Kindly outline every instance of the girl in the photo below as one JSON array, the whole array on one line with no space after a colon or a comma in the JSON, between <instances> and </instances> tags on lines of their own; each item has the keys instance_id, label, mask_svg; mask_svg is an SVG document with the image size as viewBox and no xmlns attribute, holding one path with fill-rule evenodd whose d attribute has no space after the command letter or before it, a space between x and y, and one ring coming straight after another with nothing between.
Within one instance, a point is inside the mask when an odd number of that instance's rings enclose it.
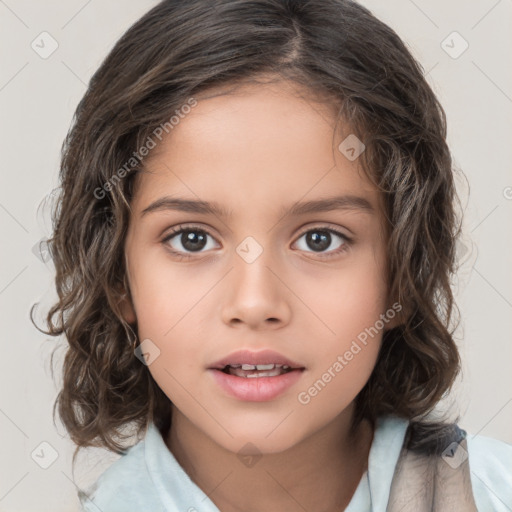
<instances>
[{"instance_id":1,"label":"girl","mask_svg":"<svg viewBox=\"0 0 512 512\"><path fill-rule=\"evenodd\" d=\"M64 145L61 172L62 191L54 217L54 235L50 241L59 300L48 313L49 335L66 334L69 346L64 365L64 383L55 405L76 447L101 446L122 455L91 487L79 491L83 511L304 511L512 510L511 446L478 436L467 441L465 431L433 414L435 406L450 389L459 369L459 355L452 337L454 301L450 285L458 227L451 155L447 146L445 114L412 56L398 36L366 9L348 0L163 0L126 31L91 80Z\"/></svg>"}]
</instances>

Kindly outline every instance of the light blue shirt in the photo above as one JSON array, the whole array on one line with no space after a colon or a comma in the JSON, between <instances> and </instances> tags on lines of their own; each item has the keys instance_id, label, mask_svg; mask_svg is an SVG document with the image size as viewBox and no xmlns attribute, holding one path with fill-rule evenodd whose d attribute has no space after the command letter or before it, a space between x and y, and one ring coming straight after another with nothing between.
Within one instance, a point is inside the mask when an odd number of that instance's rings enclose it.
<instances>
[{"instance_id":1,"label":"light blue shirt","mask_svg":"<svg viewBox=\"0 0 512 512\"><path fill-rule=\"evenodd\" d=\"M218 508L190 478L167 447L158 429L154 424L150 424L145 437L104 471L93 485L85 491L88 497L80 499L82 512L219 512ZM368 469L364 474L345 512L385 512L387 505L393 476L408 424L407 420L389 416L378 419L368 459ZM473 492L479 512L512 512L512 445L486 437L468 435L467 442Z\"/></svg>"}]
</instances>

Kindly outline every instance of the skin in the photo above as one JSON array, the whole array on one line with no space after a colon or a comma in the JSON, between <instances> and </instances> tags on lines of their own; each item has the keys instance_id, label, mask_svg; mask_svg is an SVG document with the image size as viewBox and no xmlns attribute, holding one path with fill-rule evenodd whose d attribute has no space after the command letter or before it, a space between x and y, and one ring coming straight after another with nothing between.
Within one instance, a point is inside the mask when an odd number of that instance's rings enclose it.
<instances>
[{"instance_id":1,"label":"skin","mask_svg":"<svg viewBox=\"0 0 512 512\"><path fill-rule=\"evenodd\" d=\"M338 511L348 504L364 472L373 435L372 425L364 421L353 433L350 429L355 399L374 368L383 334L382 330L306 405L297 399L349 349L354 339L391 307L386 282L386 241L382 198L355 161L350 161L340 152L332 148L334 121L332 106L314 100L311 93L288 81L245 86L227 94L207 97L197 96L198 103L151 153L146 172L138 175L125 251L131 301L122 305L127 322L137 322L139 340L149 339L161 352L147 369L171 401L173 421L164 441L185 470L221 511ZM268 402L245 402L224 394L207 369L214 362L240 348L255 350L271 348L306 367L299 381L285 393ZM345 194L366 198L373 207L373 212L353 208L290 216L280 213L294 203ZM217 202L232 213L232 217L167 210L140 215L149 204L166 195ZM181 224L208 232L207 243L198 253L184 248L180 234L164 243L163 239ZM320 229L335 228L351 239L351 243L333 233L327 248L318 253L303 234ZM264 251L249 265L235 250L248 235L254 238ZM249 441L259 459L250 467L236 455ZM169 248L191 257L182 261ZM395 326L394 320L387 322L385 330Z\"/></svg>"}]
</instances>

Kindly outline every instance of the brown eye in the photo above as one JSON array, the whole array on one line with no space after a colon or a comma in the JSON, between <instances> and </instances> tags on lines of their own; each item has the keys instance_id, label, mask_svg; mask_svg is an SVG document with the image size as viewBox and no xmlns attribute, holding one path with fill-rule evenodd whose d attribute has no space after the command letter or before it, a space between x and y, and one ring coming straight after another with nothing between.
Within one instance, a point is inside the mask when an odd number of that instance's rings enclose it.
<instances>
[{"instance_id":1,"label":"brown eye","mask_svg":"<svg viewBox=\"0 0 512 512\"><path fill-rule=\"evenodd\" d=\"M201 232L188 230L181 232L180 238L179 236L179 241L184 248L188 251L199 251L205 247L207 242L207 235Z\"/></svg>"},{"instance_id":2,"label":"brown eye","mask_svg":"<svg viewBox=\"0 0 512 512\"><path fill-rule=\"evenodd\" d=\"M322 255L327 249L331 248L331 250L327 252L326 256L335 255L345 251L350 244L351 240L341 233L331 228L313 228L303 233L296 242L300 250L307 252L313 252ZM304 243L300 244L297 242L304 238Z\"/></svg>"},{"instance_id":3,"label":"brown eye","mask_svg":"<svg viewBox=\"0 0 512 512\"><path fill-rule=\"evenodd\" d=\"M212 245L208 239L213 237L208 233L205 230L194 227L184 227L180 226L180 227L168 235L162 242L163 243L171 248L171 252L187 257L187 253L197 253L206 252L202 249L210 249Z\"/></svg>"}]
</instances>

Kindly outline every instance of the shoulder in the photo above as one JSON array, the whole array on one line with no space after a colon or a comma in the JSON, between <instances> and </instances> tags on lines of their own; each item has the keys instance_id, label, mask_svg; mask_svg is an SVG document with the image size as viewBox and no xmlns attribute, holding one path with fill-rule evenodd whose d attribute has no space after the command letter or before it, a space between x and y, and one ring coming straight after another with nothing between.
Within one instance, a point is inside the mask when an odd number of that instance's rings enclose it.
<instances>
[{"instance_id":1,"label":"shoulder","mask_svg":"<svg viewBox=\"0 0 512 512\"><path fill-rule=\"evenodd\" d=\"M479 510L492 510L496 512L503 512L512 510L512 445L498 440L479 435L473 436L468 434L467 441L469 463L474 497Z\"/></svg>"},{"instance_id":2,"label":"shoulder","mask_svg":"<svg viewBox=\"0 0 512 512\"><path fill-rule=\"evenodd\" d=\"M152 486L150 477L146 467L144 450L145 440L143 439L129 449L100 475L94 484L78 492L81 507L80 512L96 512L100 511L119 512L142 510L142 506L147 507L151 505L151 510L157 511L162 510L159 501L153 502L156 498L154 493L148 494ZM144 490L149 491L146 497Z\"/></svg>"},{"instance_id":3,"label":"shoulder","mask_svg":"<svg viewBox=\"0 0 512 512\"><path fill-rule=\"evenodd\" d=\"M404 448L413 453L428 456L440 456L450 467L454 469L467 460L473 496L478 511L512 512L512 445L499 440L479 435L470 435L453 423L444 423L410 422L404 441ZM453 459L453 444L459 445L462 441L466 441L457 451L457 456ZM441 468L446 468L442 463Z\"/></svg>"}]
</instances>

